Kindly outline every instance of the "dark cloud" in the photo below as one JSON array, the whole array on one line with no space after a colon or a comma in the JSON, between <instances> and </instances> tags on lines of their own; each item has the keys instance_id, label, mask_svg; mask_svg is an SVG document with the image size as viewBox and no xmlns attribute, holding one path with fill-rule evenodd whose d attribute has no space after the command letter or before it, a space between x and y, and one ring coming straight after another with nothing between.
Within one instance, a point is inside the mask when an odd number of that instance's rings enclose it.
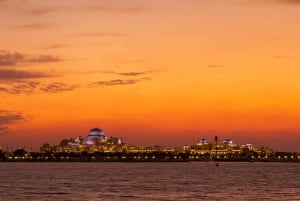
<instances>
[{"instance_id":1,"label":"dark cloud","mask_svg":"<svg viewBox=\"0 0 300 201\"><path fill-rule=\"evenodd\" d=\"M56 56L48 55L38 55L34 56L23 54L16 52L11 52L3 50L1 50L0 53L0 66L14 66L18 64L31 63L40 63L55 62L59 62L64 60Z\"/></svg>"},{"instance_id":2,"label":"dark cloud","mask_svg":"<svg viewBox=\"0 0 300 201\"><path fill-rule=\"evenodd\" d=\"M5 87L1 87L0 85L0 92L4 92L9 93L8 91L10 91Z\"/></svg>"},{"instance_id":3,"label":"dark cloud","mask_svg":"<svg viewBox=\"0 0 300 201\"><path fill-rule=\"evenodd\" d=\"M19 94L31 94L35 92L37 88L40 84L39 82L26 82L22 81L24 82L18 82L17 84L13 84L7 85L4 87L0 87L0 91L10 94L18 95Z\"/></svg>"},{"instance_id":4,"label":"dark cloud","mask_svg":"<svg viewBox=\"0 0 300 201\"><path fill-rule=\"evenodd\" d=\"M24 55L21 54L16 52L11 53L7 51L3 50L1 50L0 53L0 66L9 66L16 65L18 63L23 62L25 58L24 59Z\"/></svg>"},{"instance_id":5,"label":"dark cloud","mask_svg":"<svg viewBox=\"0 0 300 201\"><path fill-rule=\"evenodd\" d=\"M48 77L52 77L52 75L47 74L39 72L33 71L27 71L11 69L0 69L0 80L7 80L5 81L12 80L26 79L37 78Z\"/></svg>"},{"instance_id":6,"label":"dark cloud","mask_svg":"<svg viewBox=\"0 0 300 201\"><path fill-rule=\"evenodd\" d=\"M167 70L150 70L148 71L135 71L123 72L107 71L98 71L98 72L99 73L110 74L114 74L124 76L136 76L145 75L157 72L163 72ZM97 73L97 72L90 72L91 73Z\"/></svg>"},{"instance_id":7,"label":"dark cloud","mask_svg":"<svg viewBox=\"0 0 300 201\"><path fill-rule=\"evenodd\" d=\"M69 85L64 83L54 82L53 83L47 84L40 88L41 91L49 93L56 93L66 91L71 91L79 87L79 85Z\"/></svg>"},{"instance_id":8,"label":"dark cloud","mask_svg":"<svg viewBox=\"0 0 300 201\"><path fill-rule=\"evenodd\" d=\"M92 87L105 86L110 86L127 85L133 85L138 83L142 81L149 80L151 80L151 78L150 78L146 77L148 78L134 79L127 79L125 80L121 79L109 80L105 81L101 81L93 82L88 85L88 87Z\"/></svg>"},{"instance_id":9,"label":"dark cloud","mask_svg":"<svg viewBox=\"0 0 300 201\"><path fill-rule=\"evenodd\" d=\"M0 92L2 92L15 95L25 94L29 95L31 94L44 93L57 93L67 91L71 91L76 89L80 86L78 85L71 85L63 83L58 82L46 83L46 84L38 82L30 81L20 81L17 83L2 84L0 87Z\"/></svg>"},{"instance_id":10,"label":"dark cloud","mask_svg":"<svg viewBox=\"0 0 300 201\"><path fill-rule=\"evenodd\" d=\"M10 111L4 110L0 110L0 134L5 134L10 132L9 125L14 124L20 121L26 120L26 117L21 113Z\"/></svg>"},{"instance_id":11,"label":"dark cloud","mask_svg":"<svg viewBox=\"0 0 300 201\"><path fill-rule=\"evenodd\" d=\"M147 74L150 72L125 72L123 73L117 73L117 74L125 76L137 76Z\"/></svg>"},{"instance_id":12,"label":"dark cloud","mask_svg":"<svg viewBox=\"0 0 300 201\"><path fill-rule=\"evenodd\" d=\"M124 85L135 84L140 80L127 80L115 79L117 80L113 80L103 81L93 82L89 84L89 87L106 86Z\"/></svg>"},{"instance_id":13,"label":"dark cloud","mask_svg":"<svg viewBox=\"0 0 300 201\"><path fill-rule=\"evenodd\" d=\"M123 72L107 71L101 71L101 73L109 74L113 74L125 76L136 76L148 74L152 72L153 71L148 71L134 72L135 71L129 72Z\"/></svg>"}]
</instances>

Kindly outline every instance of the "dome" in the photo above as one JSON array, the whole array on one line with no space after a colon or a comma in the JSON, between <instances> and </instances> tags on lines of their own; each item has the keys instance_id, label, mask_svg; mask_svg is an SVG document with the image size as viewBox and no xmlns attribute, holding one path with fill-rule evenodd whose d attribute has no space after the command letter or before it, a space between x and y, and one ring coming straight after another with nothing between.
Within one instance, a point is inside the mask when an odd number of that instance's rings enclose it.
<instances>
[{"instance_id":1,"label":"dome","mask_svg":"<svg viewBox=\"0 0 300 201\"><path fill-rule=\"evenodd\" d=\"M229 139L227 139L222 142L225 144L233 144L233 141Z\"/></svg>"},{"instance_id":2,"label":"dome","mask_svg":"<svg viewBox=\"0 0 300 201\"><path fill-rule=\"evenodd\" d=\"M200 140L199 143L202 144L207 144L208 143L206 139L205 140L204 138Z\"/></svg>"},{"instance_id":3,"label":"dome","mask_svg":"<svg viewBox=\"0 0 300 201\"><path fill-rule=\"evenodd\" d=\"M104 133L101 129L97 128L93 128L95 129L91 129L89 132L88 137L103 137L104 135Z\"/></svg>"},{"instance_id":4,"label":"dome","mask_svg":"<svg viewBox=\"0 0 300 201\"><path fill-rule=\"evenodd\" d=\"M104 132L102 130L98 128L93 128L95 129L91 129L90 132Z\"/></svg>"}]
</instances>

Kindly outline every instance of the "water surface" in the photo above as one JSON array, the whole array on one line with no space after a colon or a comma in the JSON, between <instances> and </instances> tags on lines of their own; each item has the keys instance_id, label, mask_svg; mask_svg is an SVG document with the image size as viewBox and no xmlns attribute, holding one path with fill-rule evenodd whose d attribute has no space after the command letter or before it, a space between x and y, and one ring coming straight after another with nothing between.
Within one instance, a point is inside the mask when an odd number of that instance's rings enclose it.
<instances>
[{"instance_id":1,"label":"water surface","mask_svg":"<svg viewBox=\"0 0 300 201\"><path fill-rule=\"evenodd\" d=\"M209 162L171 163L53 163L0 163L0 200L6 201L15 200L64 200L175 200L269 200L300 200L300 163L255 163L225 162L216 167L215 163Z\"/></svg>"}]
</instances>

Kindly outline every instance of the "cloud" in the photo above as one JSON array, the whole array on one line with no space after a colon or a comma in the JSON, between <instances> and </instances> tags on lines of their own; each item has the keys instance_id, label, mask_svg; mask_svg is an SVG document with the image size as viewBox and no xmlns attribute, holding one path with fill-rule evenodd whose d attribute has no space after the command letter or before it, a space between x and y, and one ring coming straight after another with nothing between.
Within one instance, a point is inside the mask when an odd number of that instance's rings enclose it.
<instances>
[{"instance_id":1,"label":"cloud","mask_svg":"<svg viewBox=\"0 0 300 201\"><path fill-rule=\"evenodd\" d=\"M37 49L46 50L57 49L62 48L69 47L69 45L65 44L52 44L52 45L41 47Z\"/></svg>"},{"instance_id":2,"label":"cloud","mask_svg":"<svg viewBox=\"0 0 300 201\"><path fill-rule=\"evenodd\" d=\"M300 58L297 56L289 56L285 55L287 56L283 55L281 56L280 55L272 57L275 59L283 59L296 58Z\"/></svg>"},{"instance_id":3,"label":"cloud","mask_svg":"<svg viewBox=\"0 0 300 201\"><path fill-rule=\"evenodd\" d=\"M16 1L10 0L0 0L0 3L4 2L13 3L15 2L20 3L26 3L26 4L30 3L30 0L14 0Z\"/></svg>"},{"instance_id":4,"label":"cloud","mask_svg":"<svg viewBox=\"0 0 300 201\"><path fill-rule=\"evenodd\" d=\"M0 85L0 92L4 92L8 93L8 89L4 87L1 87Z\"/></svg>"},{"instance_id":5,"label":"cloud","mask_svg":"<svg viewBox=\"0 0 300 201\"><path fill-rule=\"evenodd\" d=\"M41 30L50 28L54 26L53 24L43 23L32 23L30 24L25 24L17 26L16 28L22 29L33 30Z\"/></svg>"},{"instance_id":6,"label":"cloud","mask_svg":"<svg viewBox=\"0 0 300 201\"><path fill-rule=\"evenodd\" d=\"M123 72L107 71L101 71L101 73L109 74L113 74L125 76L136 76L148 74L152 72L153 71L147 71L133 72L135 71L129 72Z\"/></svg>"},{"instance_id":7,"label":"cloud","mask_svg":"<svg viewBox=\"0 0 300 201\"><path fill-rule=\"evenodd\" d=\"M49 93L56 93L66 91L71 91L79 87L79 85L68 85L64 83L54 82L53 83L47 84L40 88L41 91Z\"/></svg>"},{"instance_id":8,"label":"cloud","mask_svg":"<svg viewBox=\"0 0 300 201\"><path fill-rule=\"evenodd\" d=\"M87 11L106 12L125 13L138 13L151 11L153 8L148 6L140 5L130 5L123 3L125 4L111 4L105 3L107 4L102 3L104 4L90 6L83 8L83 9Z\"/></svg>"},{"instance_id":9,"label":"cloud","mask_svg":"<svg viewBox=\"0 0 300 201\"><path fill-rule=\"evenodd\" d=\"M16 95L24 94L31 95L29 94L46 93L57 93L67 91L71 91L76 89L80 86L78 85L70 85L65 83L55 82L43 84L43 83L31 81L21 81L16 84L14 83L7 84L0 86L0 92L4 92L4 93Z\"/></svg>"},{"instance_id":10,"label":"cloud","mask_svg":"<svg viewBox=\"0 0 300 201\"><path fill-rule=\"evenodd\" d=\"M28 14L36 16L39 16L51 13L56 12L60 10L61 10L61 8L55 7L49 8L51 7L47 8L46 7L44 8L37 8L30 10L29 10Z\"/></svg>"},{"instance_id":11,"label":"cloud","mask_svg":"<svg viewBox=\"0 0 300 201\"><path fill-rule=\"evenodd\" d=\"M137 76L141 75L148 74L148 72L126 72L122 73L117 73L117 74L125 76Z\"/></svg>"},{"instance_id":12,"label":"cloud","mask_svg":"<svg viewBox=\"0 0 300 201\"><path fill-rule=\"evenodd\" d=\"M126 37L129 35L124 33L118 32L86 32L78 34L78 36L89 37Z\"/></svg>"},{"instance_id":13,"label":"cloud","mask_svg":"<svg viewBox=\"0 0 300 201\"><path fill-rule=\"evenodd\" d=\"M157 72L163 72L167 70L150 70L148 71L135 71L123 72L107 71L100 71L97 73L112 74L114 74L124 76L136 76L145 75ZM89 72L92 73L96 73L98 72Z\"/></svg>"},{"instance_id":14,"label":"cloud","mask_svg":"<svg viewBox=\"0 0 300 201\"><path fill-rule=\"evenodd\" d=\"M1 4L0 10L5 6L7 6L5 4L9 1L7 0L0 0L0 4Z\"/></svg>"},{"instance_id":15,"label":"cloud","mask_svg":"<svg viewBox=\"0 0 300 201\"><path fill-rule=\"evenodd\" d=\"M4 50L0 50L0 67L3 66L14 66L18 64L31 63L40 63L55 62L59 62L64 60L60 58L61 57L50 55L38 55L32 56L16 52L11 52Z\"/></svg>"},{"instance_id":16,"label":"cloud","mask_svg":"<svg viewBox=\"0 0 300 201\"><path fill-rule=\"evenodd\" d=\"M104 85L107 86L122 85L136 84L139 81L137 80L127 80L115 79L117 80L113 80L103 81L93 82L89 84L89 87L104 86Z\"/></svg>"},{"instance_id":17,"label":"cloud","mask_svg":"<svg viewBox=\"0 0 300 201\"><path fill-rule=\"evenodd\" d=\"M218 64L211 64L207 66L210 68L219 68L224 67L224 65Z\"/></svg>"},{"instance_id":18,"label":"cloud","mask_svg":"<svg viewBox=\"0 0 300 201\"><path fill-rule=\"evenodd\" d=\"M272 0L275 2L287 4L291 4L300 5L300 0Z\"/></svg>"},{"instance_id":19,"label":"cloud","mask_svg":"<svg viewBox=\"0 0 300 201\"><path fill-rule=\"evenodd\" d=\"M133 85L145 80L151 80L151 78L143 78L141 79L129 79L125 80L119 79L103 81L92 82L87 86L90 87L107 86L111 86L126 85Z\"/></svg>"},{"instance_id":20,"label":"cloud","mask_svg":"<svg viewBox=\"0 0 300 201\"><path fill-rule=\"evenodd\" d=\"M6 110L0 110L0 134L6 134L10 132L9 125L14 124L20 121L26 120L27 119L23 114L19 112L15 112Z\"/></svg>"},{"instance_id":21,"label":"cloud","mask_svg":"<svg viewBox=\"0 0 300 201\"><path fill-rule=\"evenodd\" d=\"M41 63L54 62L58 62L62 61L62 59L56 56L48 55L37 55L39 56L29 57L26 61L26 62L31 63Z\"/></svg>"},{"instance_id":22,"label":"cloud","mask_svg":"<svg viewBox=\"0 0 300 201\"><path fill-rule=\"evenodd\" d=\"M260 4L277 4L275 3L280 4L295 5L300 5L300 0L270 0L266 1L258 0L251 0L249 1L254 2Z\"/></svg>"},{"instance_id":23,"label":"cloud","mask_svg":"<svg viewBox=\"0 0 300 201\"><path fill-rule=\"evenodd\" d=\"M7 80L5 81L11 80L26 79L37 78L48 77L52 77L53 75L46 74L44 73L33 71L27 71L11 69L0 69L0 80Z\"/></svg>"},{"instance_id":24,"label":"cloud","mask_svg":"<svg viewBox=\"0 0 300 201\"><path fill-rule=\"evenodd\" d=\"M40 84L39 82L26 82L22 81L24 82L19 82L18 84L14 84L6 85L6 87L0 87L0 91L10 94L18 95L21 94L30 94L34 93L37 88Z\"/></svg>"},{"instance_id":25,"label":"cloud","mask_svg":"<svg viewBox=\"0 0 300 201\"><path fill-rule=\"evenodd\" d=\"M24 59L24 55L21 54L16 52L11 53L7 51L3 50L1 50L0 53L0 66L9 66L16 65L18 63L23 62L25 58Z\"/></svg>"}]
</instances>

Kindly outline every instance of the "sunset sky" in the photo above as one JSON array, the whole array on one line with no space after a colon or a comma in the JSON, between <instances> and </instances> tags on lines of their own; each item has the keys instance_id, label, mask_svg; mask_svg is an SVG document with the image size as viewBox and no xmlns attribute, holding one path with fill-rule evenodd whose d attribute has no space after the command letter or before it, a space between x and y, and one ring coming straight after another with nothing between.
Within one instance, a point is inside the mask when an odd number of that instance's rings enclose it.
<instances>
[{"instance_id":1,"label":"sunset sky","mask_svg":"<svg viewBox=\"0 0 300 201\"><path fill-rule=\"evenodd\" d=\"M170 147L195 144L202 137L211 142L216 134L221 139L231 138L236 144L251 143L256 147L269 146L278 151L300 151L300 0L146 0L0 0L0 145L3 149L14 147L36 148L44 143L57 144L63 139L86 135L91 128L100 127L107 136L121 137L125 143L143 146L159 144Z\"/></svg>"}]
</instances>

